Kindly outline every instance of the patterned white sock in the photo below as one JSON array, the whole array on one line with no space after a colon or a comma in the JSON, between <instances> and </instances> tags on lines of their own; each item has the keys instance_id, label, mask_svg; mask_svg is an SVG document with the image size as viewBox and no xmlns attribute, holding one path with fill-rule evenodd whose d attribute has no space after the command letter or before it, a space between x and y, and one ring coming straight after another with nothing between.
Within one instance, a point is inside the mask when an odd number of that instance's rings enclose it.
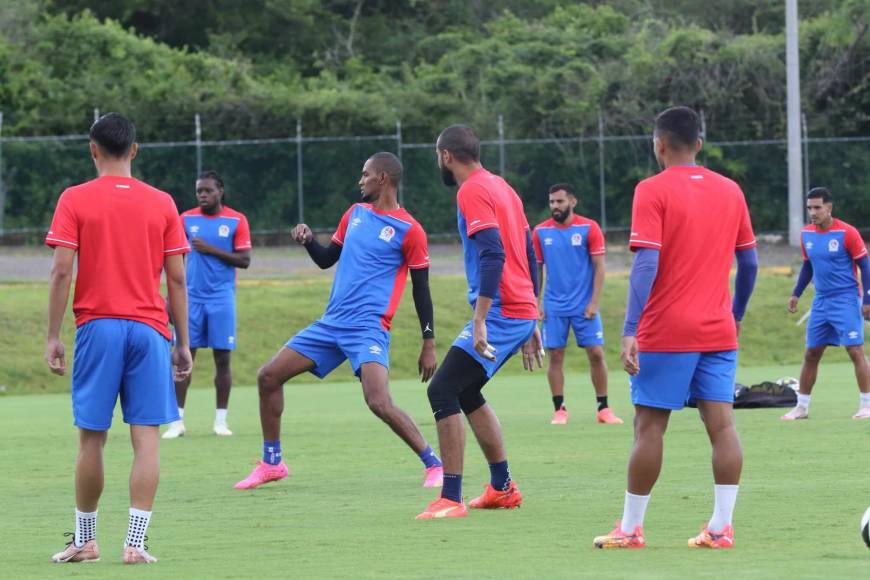
<instances>
[{"instance_id":1,"label":"patterned white sock","mask_svg":"<svg viewBox=\"0 0 870 580\"><path fill-rule=\"evenodd\" d=\"M227 409L216 409L215 418L215 424L226 424L227 418Z\"/></svg>"},{"instance_id":2,"label":"patterned white sock","mask_svg":"<svg viewBox=\"0 0 870 580\"><path fill-rule=\"evenodd\" d=\"M95 539L96 531L96 527L97 511L91 512L83 512L76 509L76 524L74 540L75 547L81 547L88 541Z\"/></svg>"},{"instance_id":3,"label":"patterned white sock","mask_svg":"<svg viewBox=\"0 0 870 580\"><path fill-rule=\"evenodd\" d=\"M625 495L624 510L621 525L622 532L628 534L632 534L637 526L642 526L650 496L648 495L644 496L632 494L626 491Z\"/></svg>"},{"instance_id":4,"label":"patterned white sock","mask_svg":"<svg viewBox=\"0 0 870 580\"><path fill-rule=\"evenodd\" d=\"M797 396L797 404L803 408L808 409L810 403L811 395L805 395L799 393Z\"/></svg>"},{"instance_id":5,"label":"patterned white sock","mask_svg":"<svg viewBox=\"0 0 870 580\"><path fill-rule=\"evenodd\" d=\"M131 507L129 511L129 523L128 532L125 545L138 548L142 548L144 544L144 540L145 536L152 512L140 510Z\"/></svg>"},{"instance_id":6,"label":"patterned white sock","mask_svg":"<svg viewBox=\"0 0 870 580\"><path fill-rule=\"evenodd\" d=\"M715 501L713 514L708 525L708 529L717 532L722 531L726 526L731 524L739 486L737 485L714 485L714 493Z\"/></svg>"}]
</instances>

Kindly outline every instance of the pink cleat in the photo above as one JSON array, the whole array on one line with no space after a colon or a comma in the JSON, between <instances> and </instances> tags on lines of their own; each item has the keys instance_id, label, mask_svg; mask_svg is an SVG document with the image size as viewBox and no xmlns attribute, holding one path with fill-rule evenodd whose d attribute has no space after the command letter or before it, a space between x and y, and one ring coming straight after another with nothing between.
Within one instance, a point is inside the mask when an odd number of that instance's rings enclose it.
<instances>
[{"instance_id":1,"label":"pink cleat","mask_svg":"<svg viewBox=\"0 0 870 580\"><path fill-rule=\"evenodd\" d=\"M870 419L870 406L862 406L852 418L857 420L864 419Z\"/></svg>"},{"instance_id":2,"label":"pink cleat","mask_svg":"<svg viewBox=\"0 0 870 580\"><path fill-rule=\"evenodd\" d=\"M68 543L65 550L52 556L52 561L56 563L97 562L100 558L100 553L97 544L95 540L90 540L80 547L76 547L74 542Z\"/></svg>"},{"instance_id":3,"label":"pink cleat","mask_svg":"<svg viewBox=\"0 0 870 580\"><path fill-rule=\"evenodd\" d=\"M695 548L729 549L734 547L734 533L733 528L730 524L726 525L724 529L718 532L710 530L705 523L700 534L688 540L688 547Z\"/></svg>"},{"instance_id":4,"label":"pink cleat","mask_svg":"<svg viewBox=\"0 0 870 580\"><path fill-rule=\"evenodd\" d=\"M150 554L144 547L137 547L125 545L122 555L122 563L126 565L145 564L156 563L157 559Z\"/></svg>"},{"instance_id":5,"label":"pink cleat","mask_svg":"<svg viewBox=\"0 0 870 580\"><path fill-rule=\"evenodd\" d=\"M253 489L270 482L285 479L288 475L288 469L283 460L277 465L271 465L258 459L257 466L248 477L237 483L234 487L240 490Z\"/></svg>"},{"instance_id":6,"label":"pink cleat","mask_svg":"<svg viewBox=\"0 0 870 580\"><path fill-rule=\"evenodd\" d=\"M781 420L788 421L801 420L808 419L808 408L798 405L787 413L781 416Z\"/></svg>"},{"instance_id":7,"label":"pink cleat","mask_svg":"<svg viewBox=\"0 0 870 580\"><path fill-rule=\"evenodd\" d=\"M553 425L566 425L568 422L568 413L565 407L563 405L559 410L555 411L551 423Z\"/></svg>"},{"instance_id":8,"label":"pink cleat","mask_svg":"<svg viewBox=\"0 0 870 580\"><path fill-rule=\"evenodd\" d=\"M441 487L443 483L443 466L433 466L425 469L423 487L430 488Z\"/></svg>"},{"instance_id":9,"label":"pink cleat","mask_svg":"<svg viewBox=\"0 0 870 580\"><path fill-rule=\"evenodd\" d=\"M616 416L610 408L607 407L597 412L597 422L604 424L624 424L623 420Z\"/></svg>"}]
</instances>

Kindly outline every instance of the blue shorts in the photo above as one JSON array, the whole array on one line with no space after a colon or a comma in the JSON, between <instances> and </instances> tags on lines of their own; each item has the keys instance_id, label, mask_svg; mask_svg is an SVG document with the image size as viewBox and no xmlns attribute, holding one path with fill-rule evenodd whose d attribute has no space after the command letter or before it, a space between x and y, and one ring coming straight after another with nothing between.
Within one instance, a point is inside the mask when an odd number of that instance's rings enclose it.
<instances>
[{"instance_id":1,"label":"blue shorts","mask_svg":"<svg viewBox=\"0 0 870 580\"><path fill-rule=\"evenodd\" d=\"M507 318L491 309L486 320L488 343L495 348L496 361L490 361L479 354L474 348L472 336L473 332L473 321L469 321L452 344L464 350L477 361L481 364L490 379L510 357L514 355L531 336L537 325L537 320Z\"/></svg>"},{"instance_id":2,"label":"blue shorts","mask_svg":"<svg viewBox=\"0 0 870 580\"><path fill-rule=\"evenodd\" d=\"M370 328L340 328L316 321L289 340L286 346L313 361L316 365L310 372L320 378L324 378L344 361L349 360L354 374L359 376L361 364L373 362L389 368L390 333L380 327Z\"/></svg>"},{"instance_id":3,"label":"blue shorts","mask_svg":"<svg viewBox=\"0 0 870 580\"><path fill-rule=\"evenodd\" d=\"M737 350L716 352L639 352L639 373L630 378L632 404L671 410L680 410L687 404L692 404L698 400L733 403L734 397L737 362Z\"/></svg>"},{"instance_id":4,"label":"blue shorts","mask_svg":"<svg viewBox=\"0 0 870 580\"><path fill-rule=\"evenodd\" d=\"M236 308L234 302L199 302L189 301L189 332L191 348L209 348L217 350L234 350L236 339Z\"/></svg>"},{"instance_id":5,"label":"blue shorts","mask_svg":"<svg viewBox=\"0 0 870 580\"><path fill-rule=\"evenodd\" d=\"M573 329L575 340L578 347L584 347L604 345L604 333L600 313L591 319L587 319L581 315L569 316L550 315L546 314L542 324L542 332L543 344L546 349L561 349L566 347L569 329Z\"/></svg>"},{"instance_id":6,"label":"blue shorts","mask_svg":"<svg viewBox=\"0 0 870 580\"><path fill-rule=\"evenodd\" d=\"M861 298L851 293L825 298L816 297L813 301L812 308L806 331L806 348L813 348L830 345L835 346L858 346L864 344L864 323L861 307Z\"/></svg>"},{"instance_id":7,"label":"blue shorts","mask_svg":"<svg viewBox=\"0 0 870 580\"><path fill-rule=\"evenodd\" d=\"M76 330L72 378L72 400L74 423L78 427L95 431L106 431L111 427L114 409L119 394L124 422L133 425L159 425L168 423L179 419L172 372L169 341L156 330L144 323L122 319L97 319L86 323Z\"/></svg>"}]
</instances>

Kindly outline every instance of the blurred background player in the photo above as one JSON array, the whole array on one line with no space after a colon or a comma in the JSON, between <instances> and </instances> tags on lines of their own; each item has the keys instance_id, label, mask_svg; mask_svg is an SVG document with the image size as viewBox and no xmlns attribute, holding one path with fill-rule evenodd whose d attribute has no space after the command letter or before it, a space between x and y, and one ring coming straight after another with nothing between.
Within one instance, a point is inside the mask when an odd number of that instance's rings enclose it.
<instances>
[{"instance_id":1,"label":"blurred background player","mask_svg":"<svg viewBox=\"0 0 870 580\"><path fill-rule=\"evenodd\" d=\"M537 225L533 231L533 241L537 262L538 280L544 292L540 310L543 343L549 358L547 374L555 410L551 424L567 424L568 414L564 401L564 360L569 330L573 329L576 345L585 348L590 365L590 374L597 398L597 421L601 423L620 424L624 423L609 409L607 394L607 367L603 350L604 336L599 309L600 298L605 276L605 239L597 222L574 213L577 201L573 188L569 184L557 183L549 188L549 206L552 218ZM546 283L543 275L546 266Z\"/></svg>"},{"instance_id":2,"label":"blurred background player","mask_svg":"<svg viewBox=\"0 0 870 580\"><path fill-rule=\"evenodd\" d=\"M73 308L77 325L72 382L73 413L80 444L75 477L76 499L76 524L73 542L52 558L54 562L76 562L100 559L96 535L97 507L104 485L103 450L119 394L124 422L129 423L134 456L129 483L130 497L129 526L121 560L127 565L156 562L143 545L159 480L159 425L178 419L173 388L173 364L176 381L189 375L192 363L188 345L187 302L183 256L189 249L173 198L131 176L131 164L137 153L134 124L119 114L109 113L96 120L90 130L90 151L99 177L62 192L45 242L55 250L50 282L48 328L45 359L52 372L62 376L66 371L65 348L59 337L77 253L78 261ZM171 357L166 306L160 292L161 271L166 273L171 312L175 322L176 342Z\"/></svg>"},{"instance_id":3,"label":"blurred background player","mask_svg":"<svg viewBox=\"0 0 870 580\"><path fill-rule=\"evenodd\" d=\"M757 263L754 234L743 192L735 182L694 163L701 146L699 115L687 107L672 107L659 114L655 119L654 154L663 171L638 183L633 200L630 250L637 252L632 268L621 355L624 368L631 377L631 398L636 410L634 443L629 462L623 517L610 534L593 539L597 548L642 548L646 546L642 525L651 491L661 471L664 436L672 410L681 410L685 404L696 404L712 445L715 505L712 517L697 536L688 541L689 547L730 548L734 545L732 518L742 466L742 451L732 416L739 328L755 282ZM733 304L729 297L729 274L736 254L738 264Z\"/></svg>"},{"instance_id":4,"label":"blurred background player","mask_svg":"<svg viewBox=\"0 0 870 580\"><path fill-rule=\"evenodd\" d=\"M212 348L215 366L216 412L213 427L214 433L223 436L233 435L227 424L227 411L232 382L231 355L236 346L236 268L249 268L251 259L250 252L252 247L249 226L245 216L224 204L224 183L216 171L205 171L196 180L196 196L198 207L184 212L182 218L186 235L193 249L186 261L188 290L191 355L195 358L198 348ZM185 426L183 421L186 395L193 376L189 376L175 384L180 419L172 423L163 435L164 440L185 435Z\"/></svg>"},{"instance_id":5,"label":"blurred background player","mask_svg":"<svg viewBox=\"0 0 870 580\"><path fill-rule=\"evenodd\" d=\"M852 419L870 419L870 366L864 352L864 319L870 319L870 259L861 236L854 227L832 216L832 194L827 188L819 187L809 191L806 205L811 221L801 232L803 265L788 305L789 312L796 313L799 298L811 280L815 284L815 294L806 331L806 351L800 375L798 401L796 407L781 417L785 420L807 419L812 390L816 381L820 361L827 346L844 346L853 364L860 394L859 408ZM860 270L861 283L859 287L856 270Z\"/></svg>"},{"instance_id":6,"label":"blurred background player","mask_svg":"<svg viewBox=\"0 0 870 580\"><path fill-rule=\"evenodd\" d=\"M468 516L462 497L462 481L465 437L462 413L466 416L489 464L490 480L483 494L469 503L472 509L517 508L522 502L522 496L510 473L498 417L481 394L482 388L512 355L522 348L524 368L531 371L535 361L541 367L543 350L537 324L537 271L530 230L520 198L506 181L483 168L480 163L480 140L470 127L455 124L443 130L437 140L436 152L442 180L448 187L457 186L458 226L462 241L468 288L468 299L474 311L473 318L455 340L428 389L428 396L436 422L444 469L444 483L440 497L431 503L416 519L430 519Z\"/></svg>"},{"instance_id":7,"label":"blurred background player","mask_svg":"<svg viewBox=\"0 0 870 580\"><path fill-rule=\"evenodd\" d=\"M371 411L388 425L418 456L425 466L424 487L439 487L442 480L441 463L410 416L394 404L390 395L388 378L391 321L399 304L410 269L413 287L413 296L422 334L422 346L417 365L424 383L431 378L436 368L433 308L428 280L429 258L426 234L420 225L397 201L397 188L402 176L402 164L393 153L380 152L365 161L359 182L362 203L353 204L343 216L329 246L323 247L316 241L310 228L304 224L297 225L292 232L293 238L305 247L314 262L324 270L339 262L327 307L323 316L291 339L258 373L260 412L263 435L263 459L248 477L236 484L236 489L251 489L287 476L288 470L282 458L280 435L284 402L283 385L290 379L307 371L322 379L347 359L360 380L365 400Z\"/></svg>"}]
</instances>

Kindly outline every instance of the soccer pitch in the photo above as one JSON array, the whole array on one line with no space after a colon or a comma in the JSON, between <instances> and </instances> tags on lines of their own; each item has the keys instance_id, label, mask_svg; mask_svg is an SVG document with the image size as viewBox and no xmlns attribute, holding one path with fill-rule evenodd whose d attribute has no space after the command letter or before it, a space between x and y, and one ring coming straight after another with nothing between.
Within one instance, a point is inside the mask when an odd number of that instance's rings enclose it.
<instances>
[{"instance_id":1,"label":"soccer pitch","mask_svg":"<svg viewBox=\"0 0 870 580\"><path fill-rule=\"evenodd\" d=\"M471 513L467 519L421 522L413 519L436 494L421 487L422 468L417 458L365 408L358 383L301 383L288 385L282 436L290 478L246 493L231 487L248 472L261 447L255 388L241 387L233 392L230 419L236 436L223 439L210 434L214 398L210 389L192 389L187 407L188 436L162 444L162 480L149 533L151 550L161 560L154 566L124 568L119 560L127 522L127 480L131 457L128 432L117 416L106 450L106 489L100 508L98 538L104 558L99 563L58 565L49 562L73 524L73 468L78 439L70 417L68 394L0 398L0 424L4 425L0 541L4 555L3 576L14 578L106 578L158 576L179 578L326 577L369 578L571 578L578 577L685 578L860 577L867 571L868 553L858 534L859 519L870 500L866 485L870 436L867 423L850 420L858 399L850 364L823 364L809 422L782 423L779 409L736 411L745 452L745 468L735 517L736 549L718 552L688 550L686 543L712 511L712 484L706 435L694 409L675 414L667 437L664 470L653 495L645 525L649 547L641 551L602 551L591 548L592 537L607 532L621 511L631 427L594 424L592 389L586 377L570 376L567 392L571 421L566 427L550 426L551 404L544 374L497 377L484 391L502 420L513 473L526 499L521 510ZM394 381L394 398L418 420L425 435L434 443L434 423L420 382ZM483 457L469 433L464 494L475 496L489 477ZM626 375L611 369L611 406L625 418L631 419ZM796 366L739 369L738 380L747 383L798 373Z\"/></svg>"}]
</instances>

